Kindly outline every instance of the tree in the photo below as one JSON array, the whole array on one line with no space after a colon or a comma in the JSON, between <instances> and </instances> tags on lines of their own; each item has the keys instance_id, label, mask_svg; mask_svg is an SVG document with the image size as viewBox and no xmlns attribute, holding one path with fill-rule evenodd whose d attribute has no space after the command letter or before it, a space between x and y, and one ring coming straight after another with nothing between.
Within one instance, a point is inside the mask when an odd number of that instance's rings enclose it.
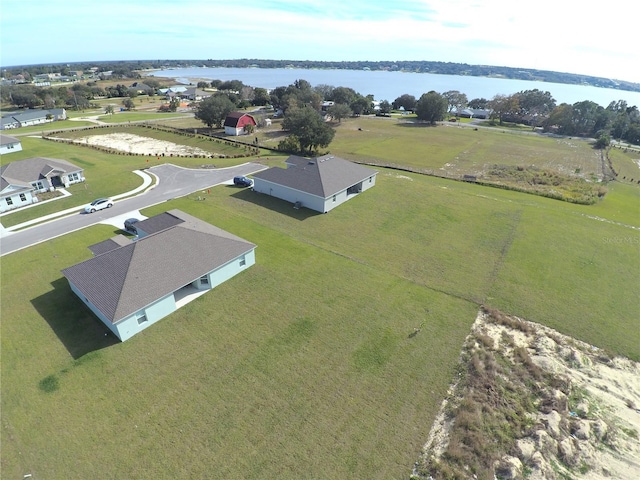
<instances>
[{"instance_id":1,"label":"tree","mask_svg":"<svg viewBox=\"0 0 640 480\"><path fill-rule=\"evenodd\" d=\"M609 135L605 133L601 133L593 146L597 149L603 149L609 146L611 142L611 139Z\"/></svg>"},{"instance_id":2,"label":"tree","mask_svg":"<svg viewBox=\"0 0 640 480\"><path fill-rule=\"evenodd\" d=\"M349 105L357 98L359 94L351 88L345 87L336 87L331 93L329 100L333 101L336 103L341 103Z\"/></svg>"},{"instance_id":3,"label":"tree","mask_svg":"<svg viewBox=\"0 0 640 480\"><path fill-rule=\"evenodd\" d=\"M110 104L106 106L105 110L105 114L112 115L114 114L114 109L113 105Z\"/></svg>"},{"instance_id":4,"label":"tree","mask_svg":"<svg viewBox=\"0 0 640 480\"><path fill-rule=\"evenodd\" d=\"M416 112L418 120L429 121L432 125L439 121L443 120L447 110L447 100L440 94L434 91L430 91L430 92L423 94L417 102L416 107Z\"/></svg>"},{"instance_id":5,"label":"tree","mask_svg":"<svg viewBox=\"0 0 640 480\"><path fill-rule=\"evenodd\" d=\"M210 87L210 83L209 83L205 81L200 81L198 82L197 83L197 88L200 89L205 89Z\"/></svg>"},{"instance_id":6,"label":"tree","mask_svg":"<svg viewBox=\"0 0 640 480\"><path fill-rule=\"evenodd\" d=\"M263 88L258 87L254 89L254 97L251 103L255 106L264 106L270 103L270 97L267 90Z\"/></svg>"},{"instance_id":7,"label":"tree","mask_svg":"<svg viewBox=\"0 0 640 480\"><path fill-rule=\"evenodd\" d=\"M492 110L491 117L492 119L499 118L499 124L502 125L505 117L513 117L517 115L520 109L518 98L518 96L514 94L514 95L495 95L492 100L488 102L488 107Z\"/></svg>"},{"instance_id":8,"label":"tree","mask_svg":"<svg viewBox=\"0 0 640 480\"><path fill-rule=\"evenodd\" d=\"M135 103L132 98L127 97L127 98L124 99L122 103L125 109L128 110L133 110L135 107Z\"/></svg>"},{"instance_id":9,"label":"tree","mask_svg":"<svg viewBox=\"0 0 640 480\"><path fill-rule=\"evenodd\" d=\"M468 100L467 95L456 90L450 90L452 91L447 91L442 94L447 100L448 104L448 108L447 112L450 113L454 111L454 109L457 115L463 108L467 106Z\"/></svg>"},{"instance_id":10,"label":"tree","mask_svg":"<svg viewBox=\"0 0 640 480\"><path fill-rule=\"evenodd\" d=\"M536 89L518 92L516 95L518 99L519 108L518 117L518 121L534 127L541 126L555 107L556 102L548 91L544 92Z\"/></svg>"},{"instance_id":11,"label":"tree","mask_svg":"<svg viewBox=\"0 0 640 480\"><path fill-rule=\"evenodd\" d=\"M335 134L335 130L323 120L321 116L316 110L309 106L302 106L304 107L290 109L283 121L282 128L288 131L298 139L301 153L311 155L320 147L325 148L331 143Z\"/></svg>"},{"instance_id":12,"label":"tree","mask_svg":"<svg viewBox=\"0 0 640 480\"><path fill-rule=\"evenodd\" d=\"M474 109L484 109L487 107L488 101L487 99L483 98L475 98L468 102L468 107Z\"/></svg>"},{"instance_id":13,"label":"tree","mask_svg":"<svg viewBox=\"0 0 640 480\"><path fill-rule=\"evenodd\" d=\"M210 128L217 127L221 127L228 114L236 108L234 103L229 98L227 95L221 94L219 95L211 96L200 102L195 113L195 118L201 121Z\"/></svg>"},{"instance_id":14,"label":"tree","mask_svg":"<svg viewBox=\"0 0 640 480\"><path fill-rule=\"evenodd\" d=\"M370 114L372 111L372 100L369 98L360 96L352 102L350 106L351 110L353 111L354 115L358 116L363 114L366 115Z\"/></svg>"},{"instance_id":15,"label":"tree","mask_svg":"<svg viewBox=\"0 0 640 480\"><path fill-rule=\"evenodd\" d=\"M395 99L392 104L394 109L398 110L403 107L405 111L414 111L416 104L416 100L415 96L408 94L403 94Z\"/></svg>"},{"instance_id":16,"label":"tree","mask_svg":"<svg viewBox=\"0 0 640 480\"><path fill-rule=\"evenodd\" d=\"M353 113L351 109L348 105L336 103L328 108L327 111L328 114L333 120L337 120L340 124L342 119L350 117Z\"/></svg>"},{"instance_id":17,"label":"tree","mask_svg":"<svg viewBox=\"0 0 640 480\"><path fill-rule=\"evenodd\" d=\"M384 100L380 102L379 107L379 111L382 115L387 116L391 113L392 105L386 100Z\"/></svg>"}]
</instances>

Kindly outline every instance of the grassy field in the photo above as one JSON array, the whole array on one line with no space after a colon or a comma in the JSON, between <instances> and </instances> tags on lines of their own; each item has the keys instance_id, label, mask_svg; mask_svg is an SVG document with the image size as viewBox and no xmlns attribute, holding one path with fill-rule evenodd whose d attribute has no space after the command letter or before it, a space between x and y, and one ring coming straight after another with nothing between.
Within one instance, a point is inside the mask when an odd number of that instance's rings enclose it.
<instances>
[{"instance_id":1,"label":"grassy field","mask_svg":"<svg viewBox=\"0 0 640 480\"><path fill-rule=\"evenodd\" d=\"M580 139L554 138L519 132L513 132L506 129L460 127L454 123L433 127L393 118L362 117L345 121L337 127L337 134L331 146L331 151L346 158L413 168L438 174L461 175L467 173L480 173L491 165L522 165L557 170L564 173L574 173L577 169L585 176L600 173L600 157L588 142Z\"/></svg>"},{"instance_id":2,"label":"grassy field","mask_svg":"<svg viewBox=\"0 0 640 480\"><path fill-rule=\"evenodd\" d=\"M636 295L640 279L639 188L615 182L598 205L582 206L525 194L381 168L375 187L326 215L293 209L290 204L246 190L219 186L202 202L191 196L147 209L146 216L176 207L258 244L256 265L123 344L116 342L74 296L59 270L90 257L87 246L119 233L114 227L91 227L2 258L2 472L6 479L32 473L34 478L333 478L407 479L454 373L461 347L481 303L536 321L618 354L640 360L640 311ZM515 138L514 150L529 159L541 154L527 151L526 144L557 158L579 149L550 139L453 128L415 129L375 118L370 127L390 130L377 149L349 138L364 133L348 125L338 133L332 152L346 157L365 150L389 162L393 146L408 145L429 169L447 163L482 135L475 158L507 155L503 140ZM63 145L70 156L86 150ZM107 169L111 156L91 167ZM34 138L32 148L47 148ZM398 161L413 157L400 151ZM406 132L421 136L413 143Z\"/></svg>"},{"instance_id":3,"label":"grassy field","mask_svg":"<svg viewBox=\"0 0 640 480\"><path fill-rule=\"evenodd\" d=\"M21 137L23 151L2 158L3 164L6 160L14 161L37 156L65 159L85 169L86 182L70 186L67 190L73 195L58 200L27 209L17 210L2 216L1 222L6 228L58 211L81 206L99 197L117 195L131 190L142 184L142 179L131 171L167 162L177 164L185 167L196 168L212 160L186 157L162 158L109 154L91 148L29 137ZM165 132L161 132L142 127L131 126L99 129L81 130L60 134L63 137L74 138L83 137L90 134L109 133L123 131L210 150L231 155L243 150L201 138L192 138ZM243 157L241 158L216 158L215 163L219 168L257 160L259 157ZM269 163L265 158L275 158L272 152L262 151L260 157L264 163Z\"/></svg>"}]
</instances>

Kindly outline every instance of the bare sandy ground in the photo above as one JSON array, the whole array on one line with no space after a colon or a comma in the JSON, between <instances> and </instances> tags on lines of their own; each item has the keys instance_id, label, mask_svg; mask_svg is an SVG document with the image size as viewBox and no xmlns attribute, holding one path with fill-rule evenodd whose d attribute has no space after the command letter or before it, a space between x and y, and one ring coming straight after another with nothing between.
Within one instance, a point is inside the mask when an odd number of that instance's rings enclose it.
<instances>
[{"instance_id":1,"label":"bare sandy ground","mask_svg":"<svg viewBox=\"0 0 640 480\"><path fill-rule=\"evenodd\" d=\"M113 149L129 153L156 156L204 156L208 158L212 158L216 155L199 148L176 144L172 142L158 140L133 134L123 133L111 133L102 135L91 135L75 140L74 143L89 145L95 145Z\"/></svg>"},{"instance_id":2,"label":"bare sandy ground","mask_svg":"<svg viewBox=\"0 0 640 480\"><path fill-rule=\"evenodd\" d=\"M514 345L505 348L525 347L532 361L544 371L569 380L572 390L587 393L577 405L560 392L556 392L560 398L559 407L548 413L538 412L536 431L529 437L518 439L515 452L505 452L503 459L509 466L510 475L503 478L536 480L570 478L592 480L640 480L640 363L621 357L612 358L604 352L595 347L566 336L539 324L526 322L533 327L531 334L489 321L488 316L480 311L471 333L479 332L492 338L497 348L504 348L505 335L514 340ZM420 460L416 465L429 463L429 459L441 459L448 444L448 435L456 419L447 418L446 407L462 400L456 397L456 384L453 384L434 423ZM412 478L430 478L416 475Z\"/></svg>"}]
</instances>

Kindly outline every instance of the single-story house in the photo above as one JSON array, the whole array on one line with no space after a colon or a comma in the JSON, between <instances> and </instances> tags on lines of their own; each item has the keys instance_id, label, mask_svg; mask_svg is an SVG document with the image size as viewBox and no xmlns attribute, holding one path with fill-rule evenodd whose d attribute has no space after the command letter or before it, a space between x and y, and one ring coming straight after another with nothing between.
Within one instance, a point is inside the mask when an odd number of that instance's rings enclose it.
<instances>
[{"instance_id":1,"label":"single-story house","mask_svg":"<svg viewBox=\"0 0 640 480\"><path fill-rule=\"evenodd\" d=\"M290 156L286 161L287 169L274 167L257 173L253 175L254 183L253 187L254 191L267 194L293 203L297 208L304 207L320 212L325 213L375 185L376 177L378 172L369 168L332 155L326 155L312 159L296 156Z\"/></svg>"},{"instance_id":2,"label":"single-story house","mask_svg":"<svg viewBox=\"0 0 640 480\"><path fill-rule=\"evenodd\" d=\"M212 94L204 90L194 87L188 87L185 91L176 93L178 97L184 100L197 101L201 101L204 99L209 98Z\"/></svg>"},{"instance_id":3,"label":"single-story house","mask_svg":"<svg viewBox=\"0 0 640 480\"><path fill-rule=\"evenodd\" d=\"M243 112L230 112L227 116L224 123L225 133L227 135L237 136L242 135L248 133L245 127L248 125L252 125L254 128L257 124L256 121L252 115L247 114Z\"/></svg>"},{"instance_id":4,"label":"single-story house","mask_svg":"<svg viewBox=\"0 0 640 480\"><path fill-rule=\"evenodd\" d=\"M20 140L12 136L6 135L0 135L0 155L9 153L13 153L18 152L22 150L22 146Z\"/></svg>"},{"instance_id":5,"label":"single-story house","mask_svg":"<svg viewBox=\"0 0 640 480\"><path fill-rule=\"evenodd\" d=\"M38 201L36 194L51 190L56 187L66 187L85 180L82 169L65 160L41 157L35 157L6 164L0 167L0 212L6 211L33 203Z\"/></svg>"},{"instance_id":6,"label":"single-story house","mask_svg":"<svg viewBox=\"0 0 640 480\"><path fill-rule=\"evenodd\" d=\"M195 297L216 287L254 264L256 245L219 228L178 210L172 210L136 223L138 230L143 229L147 233L133 242L118 237L90 247L96 256L62 271L72 290L107 327L123 342L167 316Z\"/></svg>"},{"instance_id":7,"label":"single-story house","mask_svg":"<svg viewBox=\"0 0 640 480\"><path fill-rule=\"evenodd\" d=\"M479 109L465 108L458 112L454 111L453 113L458 115L460 117L467 118L488 119L491 113L491 110L485 109Z\"/></svg>"},{"instance_id":8,"label":"single-story house","mask_svg":"<svg viewBox=\"0 0 640 480\"><path fill-rule=\"evenodd\" d=\"M142 82L135 82L129 87L129 91L133 91L137 94L149 94L154 92L154 89L148 85Z\"/></svg>"},{"instance_id":9,"label":"single-story house","mask_svg":"<svg viewBox=\"0 0 640 480\"><path fill-rule=\"evenodd\" d=\"M65 120L67 117L65 108L58 108L56 109L41 109L27 110L20 112L16 112L2 116L0 124L0 130L4 130L42 124L60 120Z\"/></svg>"}]
</instances>

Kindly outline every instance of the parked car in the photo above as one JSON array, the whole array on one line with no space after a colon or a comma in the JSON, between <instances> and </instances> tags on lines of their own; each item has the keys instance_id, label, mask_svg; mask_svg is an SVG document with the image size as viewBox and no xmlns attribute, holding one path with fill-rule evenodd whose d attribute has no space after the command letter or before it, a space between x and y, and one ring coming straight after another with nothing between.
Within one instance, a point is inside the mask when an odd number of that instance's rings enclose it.
<instances>
[{"instance_id":1,"label":"parked car","mask_svg":"<svg viewBox=\"0 0 640 480\"><path fill-rule=\"evenodd\" d=\"M139 219L135 218L130 218L126 220L125 219L124 226L125 230L130 233L137 235L137 230L135 226L135 223L139 222Z\"/></svg>"},{"instance_id":2,"label":"parked car","mask_svg":"<svg viewBox=\"0 0 640 480\"><path fill-rule=\"evenodd\" d=\"M87 213L92 213L99 210L112 207L114 202L109 198L101 198L94 200L91 204L86 207L84 211Z\"/></svg>"},{"instance_id":3,"label":"parked car","mask_svg":"<svg viewBox=\"0 0 640 480\"><path fill-rule=\"evenodd\" d=\"M247 177L243 176L237 176L233 178L234 185L242 187L249 187L253 186L253 180Z\"/></svg>"}]
</instances>

